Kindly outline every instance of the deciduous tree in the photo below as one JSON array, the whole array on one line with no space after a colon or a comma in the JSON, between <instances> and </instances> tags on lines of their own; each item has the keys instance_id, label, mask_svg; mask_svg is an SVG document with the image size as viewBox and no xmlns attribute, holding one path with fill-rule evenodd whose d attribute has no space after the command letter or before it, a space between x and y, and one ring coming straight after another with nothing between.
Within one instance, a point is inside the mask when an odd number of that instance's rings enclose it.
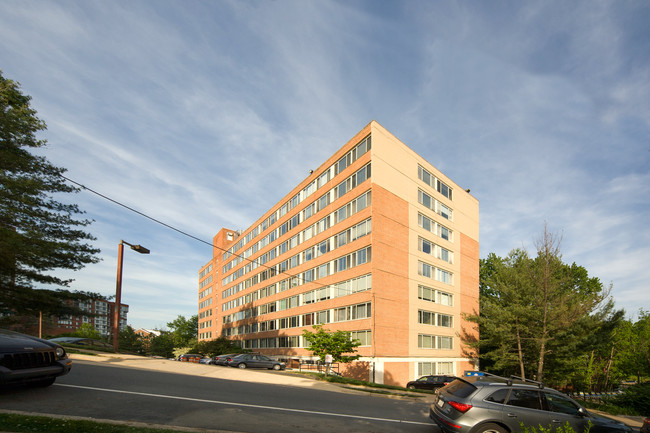
<instances>
[{"instance_id":1,"label":"deciduous tree","mask_svg":"<svg viewBox=\"0 0 650 433\"><path fill-rule=\"evenodd\" d=\"M101 333L89 323L83 323L73 334L74 336L82 338L89 338L99 340L103 339Z\"/></svg>"},{"instance_id":2,"label":"deciduous tree","mask_svg":"<svg viewBox=\"0 0 650 433\"><path fill-rule=\"evenodd\" d=\"M190 346L196 343L195 341L198 335L198 315L193 315L188 319L183 316L179 315L176 319L171 322L167 323L174 340L174 345L176 348Z\"/></svg>"},{"instance_id":3,"label":"deciduous tree","mask_svg":"<svg viewBox=\"0 0 650 433\"><path fill-rule=\"evenodd\" d=\"M325 355L332 355L333 362L341 362L346 363L358 359L361 355L353 355L360 344L359 340L352 340L350 336L350 332L344 331L327 332L322 325L316 325L312 328L317 332L312 332L307 330L303 330L303 336L309 344L309 349L313 355L318 356L322 362L325 362Z\"/></svg>"},{"instance_id":4,"label":"deciduous tree","mask_svg":"<svg viewBox=\"0 0 650 433\"><path fill-rule=\"evenodd\" d=\"M131 352L132 353L141 354L145 352L145 346L144 341L141 335L136 334L134 330L131 326L127 326L127 327L119 332L119 347L121 351Z\"/></svg>"}]
</instances>

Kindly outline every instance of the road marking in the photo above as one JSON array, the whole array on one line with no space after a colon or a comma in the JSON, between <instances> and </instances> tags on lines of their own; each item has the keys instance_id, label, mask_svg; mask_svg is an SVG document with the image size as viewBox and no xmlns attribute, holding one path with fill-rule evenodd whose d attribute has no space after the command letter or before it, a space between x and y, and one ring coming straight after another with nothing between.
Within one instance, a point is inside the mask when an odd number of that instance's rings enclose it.
<instances>
[{"instance_id":1,"label":"road marking","mask_svg":"<svg viewBox=\"0 0 650 433\"><path fill-rule=\"evenodd\" d=\"M354 415L341 414L317 411L296 409L250 404L238 403L223 401L210 400L195 398L165 395L148 393L131 391L127 391L75 385L55 383L54 386L82 389L122 394L136 395L150 397L162 398L176 400L181 400L204 403L244 407L280 411L312 414L335 417L352 418L366 420L418 425L433 425L430 423L402 420Z\"/></svg>"}]
</instances>

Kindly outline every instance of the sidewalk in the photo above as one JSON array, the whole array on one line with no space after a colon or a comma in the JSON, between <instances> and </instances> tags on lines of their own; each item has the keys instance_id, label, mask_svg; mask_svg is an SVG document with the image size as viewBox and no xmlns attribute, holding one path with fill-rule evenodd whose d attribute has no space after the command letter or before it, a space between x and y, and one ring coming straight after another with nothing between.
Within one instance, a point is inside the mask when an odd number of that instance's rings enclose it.
<instances>
[{"instance_id":1,"label":"sidewalk","mask_svg":"<svg viewBox=\"0 0 650 433\"><path fill-rule=\"evenodd\" d=\"M281 372L247 369L245 370L223 366L218 366L188 362L182 362L159 358L155 358L133 355L97 352L97 355L70 354L69 356L73 361L72 369L74 370L74 360L94 362L125 367L160 371L162 372L242 381L257 382L289 386L307 387L340 391L339 387L331 383L315 380L305 376L293 374L289 371Z\"/></svg>"},{"instance_id":2,"label":"sidewalk","mask_svg":"<svg viewBox=\"0 0 650 433\"><path fill-rule=\"evenodd\" d=\"M645 417L643 416L638 416L616 415L611 415L607 413L592 409L587 409L591 412L600 416L609 418L621 422L630 427L635 428L637 432L643 424Z\"/></svg>"},{"instance_id":3,"label":"sidewalk","mask_svg":"<svg viewBox=\"0 0 650 433\"><path fill-rule=\"evenodd\" d=\"M348 393L370 393L392 398L416 399L426 405L432 404L433 394L425 393L411 393L405 390L395 390L372 388L343 384L337 384L315 379L310 375L302 374L295 372L290 369L283 371L277 371L253 369L241 369L224 366L210 365L133 355L97 352L97 355L69 354L73 362L72 368L74 371L74 361L86 361L131 368L154 370L168 373L181 374L250 382L272 384L280 386L293 386Z\"/></svg>"}]
</instances>

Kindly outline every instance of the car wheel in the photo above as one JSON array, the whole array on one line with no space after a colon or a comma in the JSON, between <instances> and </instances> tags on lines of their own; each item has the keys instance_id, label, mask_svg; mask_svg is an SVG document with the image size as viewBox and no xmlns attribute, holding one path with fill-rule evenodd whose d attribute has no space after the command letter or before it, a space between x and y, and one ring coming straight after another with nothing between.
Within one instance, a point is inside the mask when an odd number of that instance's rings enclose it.
<instances>
[{"instance_id":1,"label":"car wheel","mask_svg":"<svg viewBox=\"0 0 650 433\"><path fill-rule=\"evenodd\" d=\"M241 369L246 369L247 367L248 366L244 363L239 363L237 367Z\"/></svg>"},{"instance_id":2,"label":"car wheel","mask_svg":"<svg viewBox=\"0 0 650 433\"><path fill-rule=\"evenodd\" d=\"M414 385L410 385L409 384L408 389L412 390L416 388L415 387Z\"/></svg>"},{"instance_id":3,"label":"car wheel","mask_svg":"<svg viewBox=\"0 0 650 433\"><path fill-rule=\"evenodd\" d=\"M278 364L274 364L272 368L272 369L277 371L281 369L281 366Z\"/></svg>"},{"instance_id":4,"label":"car wheel","mask_svg":"<svg viewBox=\"0 0 650 433\"><path fill-rule=\"evenodd\" d=\"M502 427L496 424L490 423L482 425L477 429L472 431L472 433L508 433L508 431Z\"/></svg>"}]
</instances>

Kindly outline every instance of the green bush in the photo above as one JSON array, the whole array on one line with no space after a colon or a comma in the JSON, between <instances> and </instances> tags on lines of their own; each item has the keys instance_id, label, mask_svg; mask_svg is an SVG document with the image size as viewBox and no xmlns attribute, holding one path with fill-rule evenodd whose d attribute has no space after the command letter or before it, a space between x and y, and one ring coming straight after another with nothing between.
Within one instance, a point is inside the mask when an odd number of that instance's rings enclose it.
<instances>
[{"instance_id":1,"label":"green bush","mask_svg":"<svg viewBox=\"0 0 650 433\"><path fill-rule=\"evenodd\" d=\"M554 427L550 426L546 428L540 425L538 429L534 427L525 427L523 423L520 424L522 433L576 433L574 429L570 426L568 422L562 427ZM591 423L584 431L584 433L589 433L591 427Z\"/></svg>"},{"instance_id":2,"label":"green bush","mask_svg":"<svg viewBox=\"0 0 650 433\"><path fill-rule=\"evenodd\" d=\"M608 403L621 407L633 409L638 415L647 415L650 411L650 383L644 383L632 386L624 390L623 393L613 397L608 400Z\"/></svg>"}]
</instances>

